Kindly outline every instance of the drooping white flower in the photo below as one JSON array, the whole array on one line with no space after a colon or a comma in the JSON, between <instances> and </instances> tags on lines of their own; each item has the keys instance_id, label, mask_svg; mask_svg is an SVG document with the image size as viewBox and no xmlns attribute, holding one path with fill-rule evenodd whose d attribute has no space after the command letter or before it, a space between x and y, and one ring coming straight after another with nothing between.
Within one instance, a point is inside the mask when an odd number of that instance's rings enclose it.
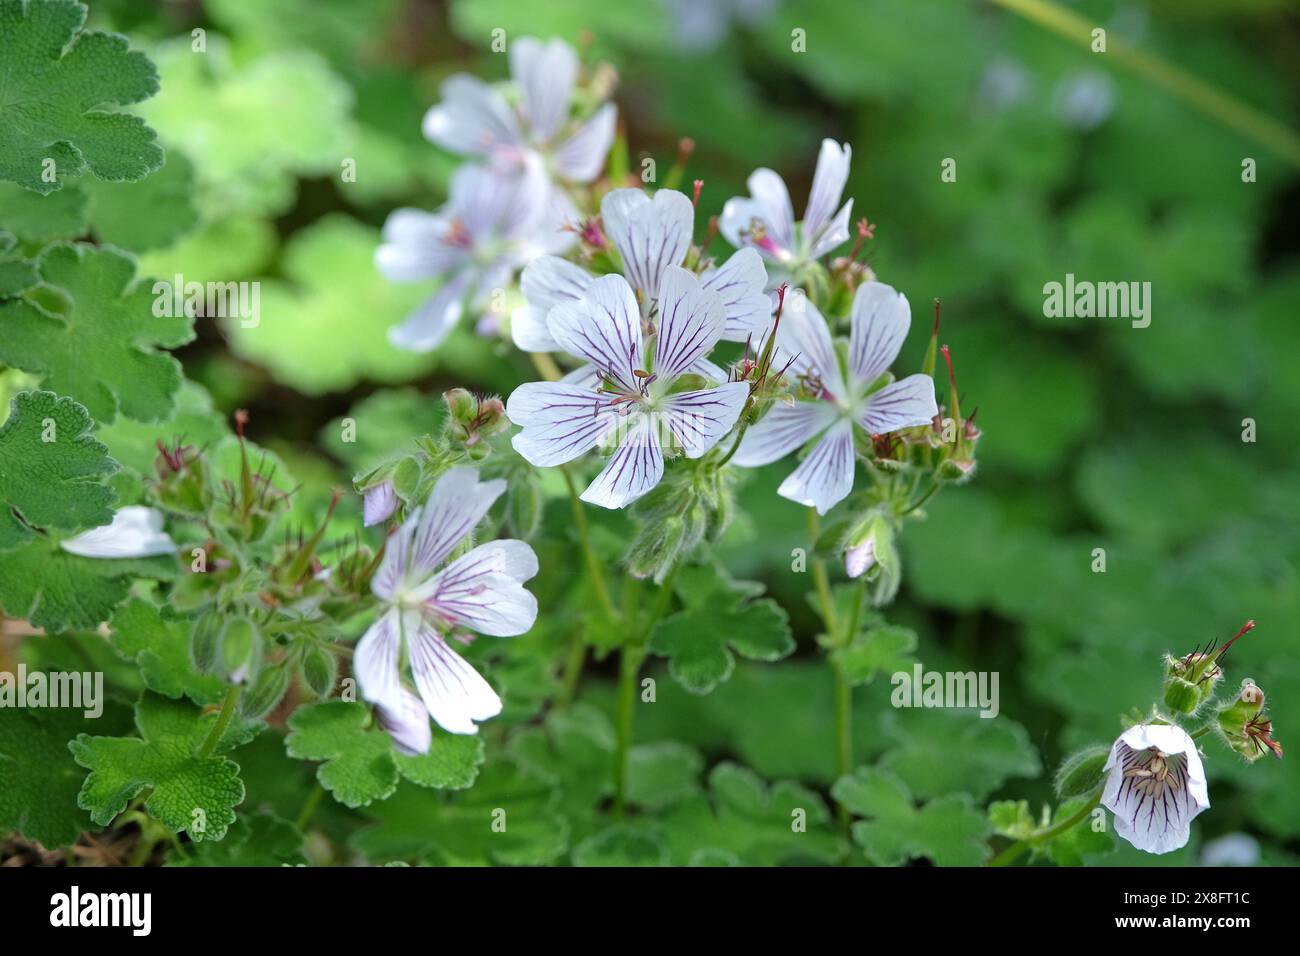
<instances>
[{"instance_id":1,"label":"drooping white flower","mask_svg":"<svg viewBox=\"0 0 1300 956\"><path fill-rule=\"evenodd\" d=\"M768 168L759 168L748 178L750 197L734 197L725 204L719 220L719 232L737 248L755 247L768 264L769 281L773 287L791 278L803 265L815 261L847 240L853 200L849 199L837 210L848 176L852 147L826 139L822 143L803 220L795 223L789 191L780 175Z\"/></svg>"},{"instance_id":2,"label":"drooping white flower","mask_svg":"<svg viewBox=\"0 0 1300 956\"><path fill-rule=\"evenodd\" d=\"M507 485L502 479L480 483L476 469L462 466L449 470L438 481L425 505L415 509L388 541L384 557L372 581L372 591L382 602L383 612L357 644L352 664L364 698L378 705L381 723L390 728L399 745L417 752L428 749L428 738L413 715L413 696L402 683L401 661L406 659L424 711L447 732L476 734L476 722L498 715L502 702L485 679L450 647L447 639L456 629L496 636L514 636L530 630L537 616L537 601L521 584L538 572L537 557L530 546L519 540L494 540L478 546L443 567L443 562L472 531Z\"/></svg>"},{"instance_id":3,"label":"drooping white flower","mask_svg":"<svg viewBox=\"0 0 1300 956\"><path fill-rule=\"evenodd\" d=\"M1210 805L1204 768L1194 740L1182 729L1173 725L1141 724L1128 729L1114 742L1104 769L1106 776L1101 803L1113 812L1115 832L1137 848L1155 854L1163 854L1180 848L1188 842L1191 820Z\"/></svg>"},{"instance_id":4,"label":"drooping white flower","mask_svg":"<svg viewBox=\"0 0 1300 956\"><path fill-rule=\"evenodd\" d=\"M368 527L387 520L396 511L397 497L394 485L391 479L386 479L370 487L363 492L363 526Z\"/></svg>"},{"instance_id":5,"label":"drooping white flower","mask_svg":"<svg viewBox=\"0 0 1300 956\"><path fill-rule=\"evenodd\" d=\"M899 352L910 328L910 307L905 296L878 281L860 285L852 305L847 367L843 369L825 319L805 296L797 296L786 309L777 332L778 366L790 362L788 374L797 378L807 399L790 404L777 403L761 420L748 429L732 462L749 468L768 464L799 448L815 436L821 437L810 453L777 490L780 495L825 513L852 491L855 462L854 428L873 436L930 423L938 411L932 377L918 373L890 383L886 373Z\"/></svg>"},{"instance_id":6,"label":"drooping white flower","mask_svg":"<svg viewBox=\"0 0 1300 956\"><path fill-rule=\"evenodd\" d=\"M652 198L640 189L611 190L602 200L601 215L604 230L623 261L623 274L638 295L643 316L649 316L658 303L662 275L669 266L681 266L690 247L694 225L694 205L682 192L664 189L656 191ZM557 351L561 347L547 326L547 316L554 306L579 301L597 277L577 265L551 254L534 259L522 273L521 288L527 304L511 313L511 333L517 347L530 352ZM703 287L718 294L723 304L725 321L722 338L729 341L757 340L770 321L771 302L764 293L767 277L760 255L752 249L742 249L720 266L706 270L700 277Z\"/></svg>"},{"instance_id":7,"label":"drooping white flower","mask_svg":"<svg viewBox=\"0 0 1300 956\"><path fill-rule=\"evenodd\" d=\"M156 509L133 505L120 508L115 514L110 524L90 530L59 543L62 549L76 555L95 558L128 558L153 556L175 552L178 547L163 530L164 515Z\"/></svg>"},{"instance_id":8,"label":"drooping white flower","mask_svg":"<svg viewBox=\"0 0 1300 956\"><path fill-rule=\"evenodd\" d=\"M452 176L448 201L436 214L409 208L395 210L386 221L375 259L377 269L391 281L406 282L443 278L440 289L388 333L394 346L413 351L428 351L438 347L461 318L467 301L476 312L484 309L494 290L509 285L516 271L541 254L565 251L575 240L574 234L562 227L576 214L568 198L551 186L535 164L518 173L506 174L467 164Z\"/></svg>"},{"instance_id":9,"label":"drooping white flower","mask_svg":"<svg viewBox=\"0 0 1300 956\"><path fill-rule=\"evenodd\" d=\"M512 40L509 49L512 94L509 98L502 89L469 74L455 74L442 84L442 101L430 109L422 122L425 136L434 143L460 155L479 156L502 170L537 164L554 180L578 183L590 182L598 175L613 142L617 107L605 102L583 123L571 119L572 98L579 71L578 57L572 48L556 38L546 43L530 36Z\"/></svg>"},{"instance_id":10,"label":"drooping white flower","mask_svg":"<svg viewBox=\"0 0 1300 956\"><path fill-rule=\"evenodd\" d=\"M680 450L689 458L700 458L732 429L748 398L749 385L738 381L696 390L675 392L671 389L681 376L694 370L720 339L726 321L721 298L685 269L668 264L656 285L659 315L652 356L648 356L643 337L641 309L631 286L621 275L608 275L593 281L579 300L558 305L550 312L549 327L559 346L598 372L601 380L594 385L578 381L527 383L514 390L507 403L507 416L523 430L512 438L515 449L535 466L555 466L572 460L613 437L619 445L600 474L581 495L583 500L609 508L621 508L650 491L663 478L663 443Z\"/></svg>"}]
</instances>

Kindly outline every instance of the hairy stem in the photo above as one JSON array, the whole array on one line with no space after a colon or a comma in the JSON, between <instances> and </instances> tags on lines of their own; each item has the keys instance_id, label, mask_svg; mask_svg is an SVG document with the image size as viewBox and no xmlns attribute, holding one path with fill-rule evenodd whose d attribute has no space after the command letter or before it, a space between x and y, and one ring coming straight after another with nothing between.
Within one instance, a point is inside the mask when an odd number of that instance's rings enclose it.
<instances>
[{"instance_id":1,"label":"hairy stem","mask_svg":"<svg viewBox=\"0 0 1300 956\"><path fill-rule=\"evenodd\" d=\"M235 708L242 689L241 685L232 685L227 692L218 718L204 742L199 752L200 757L209 757L213 753L234 716Z\"/></svg>"},{"instance_id":2,"label":"hairy stem","mask_svg":"<svg viewBox=\"0 0 1300 956\"><path fill-rule=\"evenodd\" d=\"M564 465L559 467L564 478L571 502L575 527L592 587L607 617L612 621L618 619L619 615L612 602L606 584L602 568L590 542L589 527L585 511L570 472Z\"/></svg>"},{"instance_id":3,"label":"hairy stem","mask_svg":"<svg viewBox=\"0 0 1300 956\"><path fill-rule=\"evenodd\" d=\"M1017 841L1006 848L989 862L989 866L1000 867L1009 865L1031 848L1048 842L1082 822L1100 803L1102 793L1099 789L1091 799L1077 811L1061 822L1041 829L1021 840Z\"/></svg>"}]
</instances>

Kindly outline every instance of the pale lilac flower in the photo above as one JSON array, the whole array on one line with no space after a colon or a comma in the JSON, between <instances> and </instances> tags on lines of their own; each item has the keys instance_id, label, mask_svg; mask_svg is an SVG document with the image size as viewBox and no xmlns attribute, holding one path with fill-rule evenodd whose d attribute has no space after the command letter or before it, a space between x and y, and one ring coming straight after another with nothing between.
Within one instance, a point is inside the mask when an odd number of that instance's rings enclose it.
<instances>
[{"instance_id":1,"label":"pale lilac flower","mask_svg":"<svg viewBox=\"0 0 1300 956\"><path fill-rule=\"evenodd\" d=\"M467 73L452 75L442 86L442 101L429 110L422 125L427 139L457 154L481 157L500 169L512 169L536 163L554 180L581 183L591 182L601 171L615 135L616 106L605 102L581 125L571 119L571 108L579 67L575 51L559 39L544 43L533 37L522 37L510 43L509 55L514 97L508 98L501 89Z\"/></svg>"},{"instance_id":2,"label":"pale lilac flower","mask_svg":"<svg viewBox=\"0 0 1300 956\"><path fill-rule=\"evenodd\" d=\"M820 435L811 452L777 490L780 495L824 513L852 492L855 462L854 427L870 436L930 423L938 411L932 377L920 373L886 384L888 369L897 356L910 328L910 307L905 296L883 283L869 282L859 287L852 305L847 367L844 371L824 318L804 295L788 301L777 335L779 366L790 362L788 375L795 376L806 399L789 404L776 403L762 419L747 430L732 462L752 468L773 462Z\"/></svg>"},{"instance_id":3,"label":"pale lilac flower","mask_svg":"<svg viewBox=\"0 0 1300 956\"><path fill-rule=\"evenodd\" d=\"M693 51L705 51L715 49L735 25L757 26L769 18L776 6L776 0L670 0L672 11L671 21L676 25L676 35L683 47Z\"/></svg>"},{"instance_id":4,"label":"pale lilac flower","mask_svg":"<svg viewBox=\"0 0 1300 956\"><path fill-rule=\"evenodd\" d=\"M450 647L447 637L460 628L494 636L512 636L528 632L537 617L537 601L521 584L538 572L537 557L530 546L519 540L496 540L484 543L439 569L448 556L472 531L507 486L503 479L480 483L476 469L462 466L449 470L438 481L425 505L415 509L390 539L371 586L384 611L357 644L352 664L365 699L378 705L381 722L392 728L399 745L418 752L421 745L427 751L428 740L413 716L412 694L402 684L401 662L406 659L423 708L446 731L461 734L477 733L476 722L498 715L502 702L485 679Z\"/></svg>"},{"instance_id":5,"label":"pale lilac flower","mask_svg":"<svg viewBox=\"0 0 1300 956\"><path fill-rule=\"evenodd\" d=\"M1179 849L1189 841L1191 820L1209 806L1207 781L1195 741L1182 729L1173 725L1140 724L1124 732L1112 746L1104 771L1107 775L1101 803L1113 812L1116 833L1137 848L1156 855Z\"/></svg>"},{"instance_id":6,"label":"pale lilac flower","mask_svg":"<svg viewBox=\"0 0 1300 956\"><path fill-rule=\"evenodd\" d=\"M652 198L640 189L611 190L602 200L601 209L603 228L622 259L624 276L637 294L642 316L649 318L658 301L660 281L665 269L683 264L691 244L694 225L694 203L678 190L657 190ZM547 316L554 306L579 301L597 277L578 266L556 256L541 256L527 265L521 278L521 289L528 304L512 312L511 333L517 347L530 352L558 351L560 347L547 325ZM740 250L719 267L707 269L700 277L703 287L718 294L723 303L725 322L722 336L724 340L742 342L761 335L771 316L771 302L764 293L767 277L760 256L752 249ZM718 381L726 375L710 364L699 371Z\"/></svg>"},{"instance_id":7,"label":"pale lilac flower","mask_svg":"<svg viewBox=\"0 0 1300 956\"><path fill-rule=\"evenodd\" d=\"M495 290L510 285L517 270L539 255L564 251L576 240L573 233L563 228L576 213L568 199L548 183L538 168L532 167L519 174L503 174L478 166L466 165L453 174L448 203L436 213L407 208L395 210L387 220L375 258L377 269L391 281L406 282L442 278L442 287L388 334L394 346L414 351L428 351L437 348L461 318L467 301L474 310L483 311Z\"/></svg>"},{"instance_id":8,"label":"pale lilac flower","mask_svg":"<svg viewBox=\"0 0 1300 956\"><path fill-rule=\"evenodd\" d=\"M631 286L621 275L609 275L593 281L579 301L557 305L550 313L549 327L560 347L589 364L602 378L593 386L578 381L527 383L514 390L507 403L507 416L523 430L513 438L514 449L535 466L554 466L573 460L612 437L620 443L603 470L581 495L583 500L609 508L621 508L650 491L662 478L664 465L661 443L680 450L689 458L700 458L732 429L748 398L749 385L740 381L697 390L673 392L672 387L682 375L691 372L720 339L726 321L721 298L685 269L669 264L655 285L659 298L659 320L650 363L644 346L641 310Z\"/></svg>"},{"instance_id":9,"label":"pale lilac flower","mask_svg":"<svg viewBox=\"0 0 1300 956\"><path fill-rule=\"evenodd\" d=\"M379 724L390 735L396 750L410 756L417 756L428 752L432 743L432 735L429 713L420 697L404 688L400 688L397 702L395 706L376 705L376 712Z\"/></svg>"},{"instance_id":10,"label":"pale lilac flower","mask_svg":"<svg viewBox=\"0 0 1300 956\"><path fill-rule=\"evenodd\" d=\"M120 508L115 514L110 524L93 529L61 542L60 547L67 552L84 557L117 559L154 556L176 552L177 546L163 530L164 515L156 509L134 505Z\"/></svg>"},{"instance_id":11,"label":"pale lilac flower","mask_svg":"<svg viewBox=\"0 0 1300 956\"><path fill-rule=\"evenodd\" d=\"M768 168L759 168L748 178L750 197L734 197L725 204L719 220L719 232L737 248L754 247L767 262L769 279L774 286L790 279L805 265L833 250L848 239L852 204L851 198L837 210L848 176L852 147L826 139L822 144L803 220L796 224L788 190L780 175Z\"/></svg>"},{"instance_id":12,"label":"pale lilac flower","mask_svg":"<svg viewBox=\"0 0 1300 956\"><path fill-rule=\"evenodd\" d=\"M397 504L397 497L393 483L391 479L386 479L366 489L363 493L363 526L368 527L387 520L395 512Z\"/></svg>"}]
</instances>

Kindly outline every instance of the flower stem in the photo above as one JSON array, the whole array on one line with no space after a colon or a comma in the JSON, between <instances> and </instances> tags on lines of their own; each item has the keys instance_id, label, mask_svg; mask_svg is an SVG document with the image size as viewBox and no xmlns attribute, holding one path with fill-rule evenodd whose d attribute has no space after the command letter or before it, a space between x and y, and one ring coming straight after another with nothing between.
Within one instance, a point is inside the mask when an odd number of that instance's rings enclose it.
<instances>
[{"instance_id":1,"label":"flower stem","mask_svg":"<svg viewBox=\"0 0 1300 956\"><path fill-rule=\"evenodd\" d=\"M312 790L301 809L295 821L295 827L302 832L313 816L325 792L321 784L316 780Z\"/></svg>"},{"instance_id":2,"label":"flower stem","mask_svg":"<svg viewBox=\"0 0 1300 956\"><path fill-rule=\"evenodd\" d=\"M567 467L560 466L560 470L565 480L572 506L575 527L593 589L604 612L611 621L618 619L619 615L613 604L608 591L601 566L590 542L588 521L572 477Z\"/></svg>"},{"instance_id":3,"label":"flower stem","mask_svg":"<svg viewBox=\"0 0 1300 956\"><path fill-rule=\"evenodd\" d=\"M1010 845L989 862L987 866L996 867L1007 866L1032 847L1046 843L1077 825L1087 818L1100 803L1102 791L1098 790L1089 801L1077 811L1061 822L1041 829Z\"/></svg>"},{"instance_id":4,"label":"flower stem","mask_svg":"<svg viewBox=\"0 0 1300 956\"><path fill-rule=\"evenodd\" d=\"M242 690L241 685L232 685L228 690L222 705L220 713L208 736L205 740L199 752L199 756L205 758L211 756L228 726L233 718L236 704Z\"/></svg>"},{"instance_id":5,"label":"flower stem","mask_svg":"<svg viewBox=\"0 0 1300 956\"><path fill-rule=\"evenodd\" d=\"M543 352L531 352L529 355L537 371L548 381L557 381L562 378L563 374L549 353Z\"/></svg>"},{"instance_id":6,"label":"flower stem","mask_svg":"<svg viewBox=\"0 0 1300 956\"><path fill-rule=\"evenodd\" d=\"M828 633L832 635L836 634L836 614L825 563L819 557L812 557L812 568L815 584L822 607L822 617ZM807 514L810 543L809 550L812 551L815 547L820 528L818 516L814 508L807 508Z\"/></svg>"}]
</instances>

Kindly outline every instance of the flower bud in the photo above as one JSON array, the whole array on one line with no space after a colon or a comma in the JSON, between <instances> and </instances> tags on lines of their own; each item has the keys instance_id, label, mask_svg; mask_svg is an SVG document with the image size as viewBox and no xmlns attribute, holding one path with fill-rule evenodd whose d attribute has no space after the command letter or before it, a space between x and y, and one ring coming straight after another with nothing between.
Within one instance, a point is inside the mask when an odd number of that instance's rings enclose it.
<instances>
[{"instance_id":1,"label":"flower bud","mask_svg":"<svg viewBox=\"0 0 1300 956\"><path fill-rule=\"evenodd\" d=\"M1094 792L1101 786L1110 749L1104 745L1092 745L1075 752L1062 762L1055 776L1054 784L1057 795L1061 800Z\"/></svg>"},{"instance_id":2,"label":"flower bud","mask_svg":"<svg viewBox=\"0 0 1300 956\"><path fill-rule=\"evenodd\" d=\"M321 698L327 698L332 694L337 677L337 662L334 655L321 646L313 644L304 653L302 663L303 678L314 694Z\"/></svg>"},{"instance_id":3,"label":"flower bud","mask_svg":"<svg viewBox=\"0 0 1300 956\"><path fill-rule=\"evenodd\" d=\"M235 684L245 683L256 672L261 650L261 639L256 627L248 619L240 617L229 620L221 634L220 643L220 663L230 681Z\"/></svg>"},{"instance_id":4,"label":"flower bud","mask_svg":"<svg viewBox=\"0 0 1300 956\"><path fill-rule=\"evenodd\" d=\"M1252 763L1267 751L1280 759L1283 754L1281 744L1271 738L1272 722L1264 712L1265 694L1250 678L1243 680L1237 699L1221 707L1217 715L1218 728L1230 747Z\"/></svg>"},{"instance_id":5,"label":"flower bud","mask_svg":"<svg viewBox=\"0 0 1300 956\"><path fill-rule=\"evenodd\" d=\"M859 578L877 564L877 553L883 544L884 548L892 547L893 532L886 517L877 509L870 510L850 533L847 539L847 547L844 554L847 575L851 578ZM885 535L890 539L884 542Z\"/></svg>"},{"instance_id":6,"label":"flower bud","mask_svg":"<svg viewBox=\"0 0 1300 956\"><path fill-rule=\"evenodd\" d=\"M211 672L216 665L220 639L220 630L216 616L209 613L203 615L196 623L191 636L190 651L195 667L201 672Z\"/></svg>"},{"instance_id":7,"label":"flower bud","mask_svg":"<svg viewBox=\"0 0 1300 956\"><path fill-rule=\"evenodd\" d=\"M288 688L289 676L286 668L281 663L262 669L240 700L240 714L247 719L259 719L275 708Z\"/></svg>"}]
</instances>

